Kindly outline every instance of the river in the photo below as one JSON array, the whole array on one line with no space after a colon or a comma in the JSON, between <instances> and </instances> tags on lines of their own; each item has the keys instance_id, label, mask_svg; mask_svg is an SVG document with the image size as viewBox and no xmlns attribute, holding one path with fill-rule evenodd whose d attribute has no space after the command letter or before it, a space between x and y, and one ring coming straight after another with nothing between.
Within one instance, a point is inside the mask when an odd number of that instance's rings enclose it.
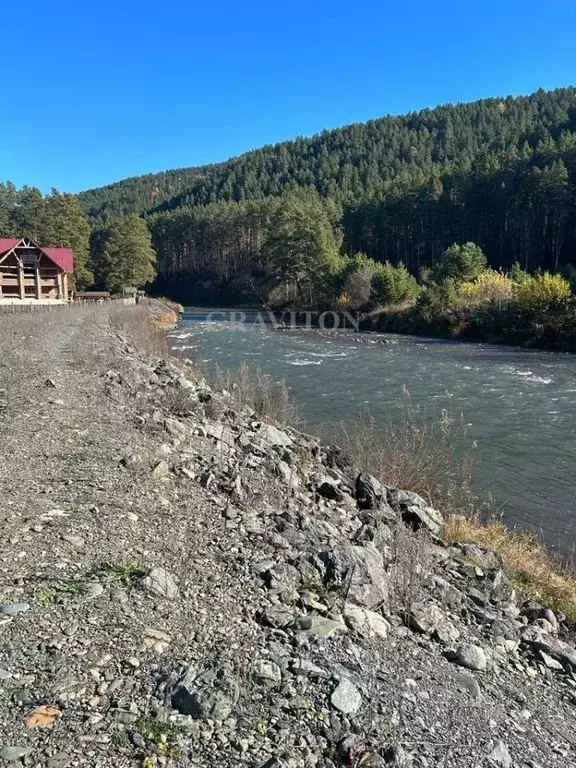
<instances>
[{"instance_id":1,"label":"river","mask_svg":"<svg viewBox=\"0 0 576 768\"><path fill-rule=\"evenodd\" d=\"M576 356L475 343L441 341L402 336L266 329L262 324L229 322L221 313L210 316L207 310L187 309L172 337L175 345L184 349L207 370L216 364L223 368L236 367L243 361L258 367L278 380L284 379L299 403L306 431L325 434L327 425L340 421L352 426L367 408L376 419L389 418L407 390L413 402L425 408L428 413L448 409L456 419L462 414L466 430L466 450L473 450L475 491L483 498L491 495L507 522L538 532L551 545L570 551L576 541Z\"/></svg>"}]
</instances>

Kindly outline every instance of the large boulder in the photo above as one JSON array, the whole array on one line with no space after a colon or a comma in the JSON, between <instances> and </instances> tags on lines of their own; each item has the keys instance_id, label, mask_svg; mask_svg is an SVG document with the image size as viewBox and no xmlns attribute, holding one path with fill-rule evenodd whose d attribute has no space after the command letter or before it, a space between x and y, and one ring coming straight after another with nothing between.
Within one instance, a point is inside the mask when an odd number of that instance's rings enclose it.
<instances>
[{"instance_id":1,"label":"large boulder","mask_svg":"<svg viewBox=\"0 0 576 768\"><path fill-rule=\"evenodd\" d=\"M320 552L313 556L312 562L319 571L326 586L341 588L347 600L370 609L382 608L386 614L389 609L389 600L388 579L382 555L372 543L368 543L364 546L344 545L333 549Z\"/></svg>"},{"instance_id":2,"label":"large boulder","mask_svg":"<svg viewBox=\"0 0 576 768\"><path fill-rule=\"evenodd\" d=\"M417 494L409 491L397 490L389 490L388 495L388 501L391 507L400 514L405 525L416 531L424 529L435 535L439 535L443 526L443 518L440 512L426 503L424 499Z\"/></svg>"},{"instance_id":3,"label":"large boulder","mask_svg":"<svg viewBox=\"0 0 576 768\"><path fill-rule=\"evenodd\" d=\"M355 487L357 504L359 509L378 509L383 500L386 498L386 491L378 479L369 474L361 473L356 477Z\"/></svg>"}]
</instances>

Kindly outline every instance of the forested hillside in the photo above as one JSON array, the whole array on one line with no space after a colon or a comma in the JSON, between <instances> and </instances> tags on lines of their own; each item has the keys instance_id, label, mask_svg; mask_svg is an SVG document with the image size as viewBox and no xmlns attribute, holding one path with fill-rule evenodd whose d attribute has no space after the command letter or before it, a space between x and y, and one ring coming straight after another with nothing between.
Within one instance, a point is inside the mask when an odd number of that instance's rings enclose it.
<instances>
[{"instance_id":1,"label":"forested hillside","mask_svg":"<svg viewBox=\"0 0 576 768\"><path fill-rule=\"evenodd\" d=\"M262 247L281 197L303 188L314 190L338 212L332 218L343 235L343 253L363 252L380 261L402 262L415 273L423 266L434 263L451 242L475 241L484 249L492 266L508 266L517 261L525 268L557 268L576 259L576 91L573 87L521 97L485 100L379 119L256 150L221 164L142 177L80 194L80 202L96 227L132 211L147 215L151 227L162 281L180 288L197 282L198 276L228 283L235 276L249 284L271 270Z\"/></svg>"}]
</instances>

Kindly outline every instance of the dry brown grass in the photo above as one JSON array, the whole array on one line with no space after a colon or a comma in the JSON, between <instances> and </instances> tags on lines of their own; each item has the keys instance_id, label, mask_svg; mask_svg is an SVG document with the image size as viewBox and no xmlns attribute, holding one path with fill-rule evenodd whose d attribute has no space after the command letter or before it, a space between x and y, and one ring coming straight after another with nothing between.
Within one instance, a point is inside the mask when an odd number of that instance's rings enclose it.
<instances>
[{"instance_id":1,"label":"dry brown grass","mask_svg":"<svg viewBox=\"0 0 576 768\"><path fill-rule=\"evenodd\" d=\"M398 413L392 414L383 421L378 421L369 414L364 414L352 433L342 424L338 430L344 449L357 470L375 475L387 486L413 491L445 511L467 513L471 511L474 502L471 490L471 457L463 457L461 448L465 435L462 417L456 417L446 408L437 413L430 413L412 403L409 394L404 394Z\"/></svg>"},{"instance_id":2,"label":"dry brown grass","mask_svg":"<svg viewBox=\"0 0 576 768\"><path fill-rule=\"evenodd\" d=\"M492 519L485 522L460 515L452 515L447 518L444 528L444 537L449 543L464 542L473 542L487 547L502 556L507 574L519 592L525 596L562 611L572 620L576 622L576 575L572 567L565 561L549 552L543 544L532 534L507 527L500 519Z\"/></svg>"},{"instance_id":3,"label":"dry brown grass","mask_svg":"<svg viewBox=\"0 0 576 768\"><path fill-rule=\"evenodd\" d=\"M260 368L250 368L243 362L235 370L225 370L217 368L212 378L212 382L215 388L229 392L235 406L244 409L252 409L260 418L286 425L296 427L300 421L298 406L296 402L290 394L284 381L276 382L267 374L263 373Z\"/></svg>"}]
</instances>

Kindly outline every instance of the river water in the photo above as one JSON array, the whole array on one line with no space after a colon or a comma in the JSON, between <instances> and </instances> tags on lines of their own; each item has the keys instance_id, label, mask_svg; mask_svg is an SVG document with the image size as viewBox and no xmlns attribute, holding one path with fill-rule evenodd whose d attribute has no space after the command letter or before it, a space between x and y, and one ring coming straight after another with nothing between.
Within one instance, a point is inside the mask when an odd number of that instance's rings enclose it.
<instances>
[{"instance_id":1,"label":"river water","mask_svg":"<svg viewBox=\"0 0 576 768\"><path fill-rule=\"evenodd\" d=\"M376 419L389 419L407 390L412 401L430 413L448 409L455 419L462 415L466 430L466 450L472 452L475 489L482 498L490 494L508 522L537 531L549 543L566 551L576 543L576 356L484 344L442 341L389 335L266 329L261 324L229 322L219 313L212 318L206 310L187 310L173 336L174 345L185 349L206 371L216 364L223 368L236 367L243 361L258 367L278 380L284 379L298 401L306 431L326 434L327 425L340 421L352 426L367 408Z\"/></svg>"}]
</instances>

